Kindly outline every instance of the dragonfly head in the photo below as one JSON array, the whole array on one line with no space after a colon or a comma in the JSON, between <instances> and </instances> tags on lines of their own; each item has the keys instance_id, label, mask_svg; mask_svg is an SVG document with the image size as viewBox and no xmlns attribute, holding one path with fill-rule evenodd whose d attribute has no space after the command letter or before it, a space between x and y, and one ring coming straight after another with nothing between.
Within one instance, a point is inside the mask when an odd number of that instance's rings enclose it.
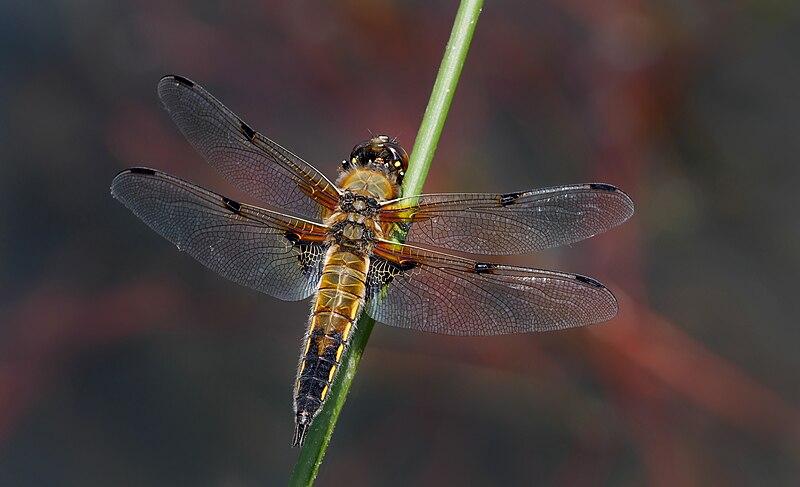
<instances>
[{"instance_id":1,"label":"dragonfly head","mask_svg":"<svg viewBox=\"0 0 800 487\"><path fill-rule=\"evenodd\" d=\"M408 167L408 156L405 150L394 139L384 135L379 135L358 144L353 148L349 160L343 161L342 167L343 171L360 168L371 168L378 169L384 172L394 184L400 185Z\"/></svg>"}]
</instances>

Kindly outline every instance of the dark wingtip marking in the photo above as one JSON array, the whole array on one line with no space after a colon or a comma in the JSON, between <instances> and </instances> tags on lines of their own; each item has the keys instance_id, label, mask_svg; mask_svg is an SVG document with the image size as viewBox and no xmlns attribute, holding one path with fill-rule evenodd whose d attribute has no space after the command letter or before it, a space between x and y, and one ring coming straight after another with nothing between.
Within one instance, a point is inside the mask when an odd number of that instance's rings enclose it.
<instances>
[{"instance_id":1,"label":"dark wingtip marking","mask_svg":"<svg viewBox=\"0 0 800 487\"><path fill-rule=\"evenodd\" d=\"M235 201L223 196L222 198L224 203L227 208L237 213L239 213L241 208L241 204Z\"/></svg>"},{"instance_id":2,"label":"dark wingtip marking","mask_svg":"<svg viewBox=\"0 0 800 487\"><path fill-rule=\"evenodd\" d=\"M597 288L605 288L605 286L598 281L589 277L584 276L580 275L575 275L575 279L581 282Z\"/></svg>"},{"instance_id":3,"label":"dark wingtip marking","mask_svg":"<svg viewBox=\"0 0 800 487\"><path fill-rule=\"evenodd\" d=\"M152 169L147 168L135 167L137 168L132 168L128 169L128 173L134 174L151 175L151 176L156 174L156 171Z\"/></svg>"},{"instance_id":4,"label":"dark wingtip marking","mask_svg":"<svg viewBox=\"0 0 800 487\"><path fill-rule=\"evenodd\" d=\"M511 193L502 194L499 201L502 206L506 206L511 204L515 202L524 192L513 192Z\"/></svg>"},{"instance_id":5,"label":"dark wingtip marking","mask_svg":"<svg viewBox=\"0 0 800 487\"><path fill-rule=\"evenodd\" d=\"M248 140L252 141L254 139L255 135L256 132L248 125L245 122L241 121L241 129L245 136L246 136Z\"/></svg>"},{"instance_id":6,"label":"dark wingtip marking","mask_svg":"<svg viewBox=\"0 0 800 487\"><path fill-rule=\"evenodd\" d=\"M496 264L476 262L474 268L474 272L478 274L486 274L491 273L496 266Z\"/></svg>"},{"instance_id":7,"label":"dark wingtip marking","mask_svg":"<svg viewBox=\"0 0 800 487\"><path fill-rule=\"evenodd\" d=\"M186 86L190 88L194 87L195 83L188 79L184 77L177 75L173 75L172 78L178 83Z\"/></svg>"},{"instance_id":8,"label":"dark wingtip marking","mask_svg":"<svg viewBox=\"0 0 800 487\"><path fill-rule=\"evenodd\" d=\"M614 192L618 190L618 188L612 185L603 183L591 183L589 185L591 189Z\"/></svg>"}]
</instances>

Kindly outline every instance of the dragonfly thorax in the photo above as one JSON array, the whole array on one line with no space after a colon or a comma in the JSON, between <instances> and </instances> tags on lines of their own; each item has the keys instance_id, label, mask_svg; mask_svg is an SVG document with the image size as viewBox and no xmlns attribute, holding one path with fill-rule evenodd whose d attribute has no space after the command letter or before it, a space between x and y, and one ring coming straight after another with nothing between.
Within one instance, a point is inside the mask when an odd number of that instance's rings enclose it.
<instances>
[{"instance_id":1,"label":"dragonfly thorax","mask_svg":"<svg viewBox=\"0 0 800 487\"><path fill-rule=\"evenodd\" d=\"M355 213L369 217L374 217L378 208L378 201L373 197L354 193L351 191L345 191L342 195L339 201L339 207L342 212Z\"/></svg>"},{"instance_id":2,"label":"dragonfly thorax","mask_svg":"<svg viewBox=\"0 0 800 487\"><path fill-rule=\"evenodd\" d=\"M384 230L375 220L380 202L398 197L400 193L400 186L389 178L391 173L379 166L356 166L343 170L337 182L342 190L336 210L325 222L329 229L329 242L361 252L370 252L376 240L384 237Z\"/></svg>"},{"instance_id":3,"label":"dragonfly thorax","mask_svg":"<svg viewBox=\"0 0 800 487\"><path fill-rule=\"evenodd\" d=\"M371 250L377 238L383 238L383 231L374 219L378 209L378 201L373 197L354 193L350 191L344 191L340 199L337 210L326 221L329 231L329 241L338 245L363 252L367 252Z\"/></svg>"}]
</instances>

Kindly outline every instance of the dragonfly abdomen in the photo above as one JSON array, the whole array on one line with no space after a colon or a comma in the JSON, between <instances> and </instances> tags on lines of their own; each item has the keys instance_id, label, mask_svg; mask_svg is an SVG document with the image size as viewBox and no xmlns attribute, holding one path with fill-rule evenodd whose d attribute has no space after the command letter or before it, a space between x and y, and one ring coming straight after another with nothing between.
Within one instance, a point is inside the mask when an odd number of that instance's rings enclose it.
<instances>
[{"instance_id":1,"label":"dragonfly abdomen","mask_svg":"<svg viewBox=\"0 0 800 487\"><path fill-rule=\"evenodd\" d=\"M321 280L312 311L307 334L304 339L303 350L299 365L295 398L296 424L293 446L302 446L310 424L327 397L330 388L334 381L341 358L348 345L354 326L363 306L366 289L366 276L370 257L365 253L343 248L335 244L328 249Z\"/></svg>"}]
</instances>

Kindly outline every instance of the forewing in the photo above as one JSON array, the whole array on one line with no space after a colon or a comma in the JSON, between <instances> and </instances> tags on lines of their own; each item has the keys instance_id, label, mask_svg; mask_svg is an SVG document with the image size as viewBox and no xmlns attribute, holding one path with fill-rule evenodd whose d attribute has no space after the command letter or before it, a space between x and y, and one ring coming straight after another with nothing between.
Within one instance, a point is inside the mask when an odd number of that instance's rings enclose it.
<instances>
[{"instance_id":1,"label":"forewing","mask_svg":"<svg viewBox=\"0 0 800 487\"><path fill-rule=\"evenodd\" d=\"M611 185L595 183L564 186L504 194L434 194L395 200L385 204L377 217L383 221L412 222L405 241L475 254L496 255L527 253L579 241L603 232L626 221L634 212L633 203L626 193ZM419 203L416 207L402 208L418 199Z\"/></svg>"},{"instance_id":2,"label":"forewing","mask_svg":"<svg viewBox=\"0 0 800 487\"><path fill-rule=\"evenodd\" d=\"M607 321L615 316L618 309L616 300L607 288L593 279L579 275L513 266L483 263L405 245L382 242L376 246L368 277L369 296L365 311L375 319L389 325L449 335L494 335L563 329Z\"/></svg>"},{"instance_id":3,"label":"forewing","mask_svg":"<svg viewBox=\"0 0 800 487\"><path fill-rule=\"evenodd\" d=\"M284 300L298 300L306 298L314 292L319 283L325 249L324 238L325 227L267 210L239 203L170 175L150 169L135 168L123 171L114 178L111 188L112 195L157 232L206 266L232 281Z\"/></svg>"},{"instance_id":4,"label":"forewing","mask_svg":"<svg viewBox=\"0 0 800 487\"><path fill-rule=\"evenodd\" d=\"M203 88L188 79L178 76L166 76L159 81L158 90L159 97L181 131L198 152L230 182L250 195L272 206L306 217L320 219L327 208L333 208L338 200L338 192L334 185L321 173L297 156L254 130Z\"/></svg>"}]
</instances>

